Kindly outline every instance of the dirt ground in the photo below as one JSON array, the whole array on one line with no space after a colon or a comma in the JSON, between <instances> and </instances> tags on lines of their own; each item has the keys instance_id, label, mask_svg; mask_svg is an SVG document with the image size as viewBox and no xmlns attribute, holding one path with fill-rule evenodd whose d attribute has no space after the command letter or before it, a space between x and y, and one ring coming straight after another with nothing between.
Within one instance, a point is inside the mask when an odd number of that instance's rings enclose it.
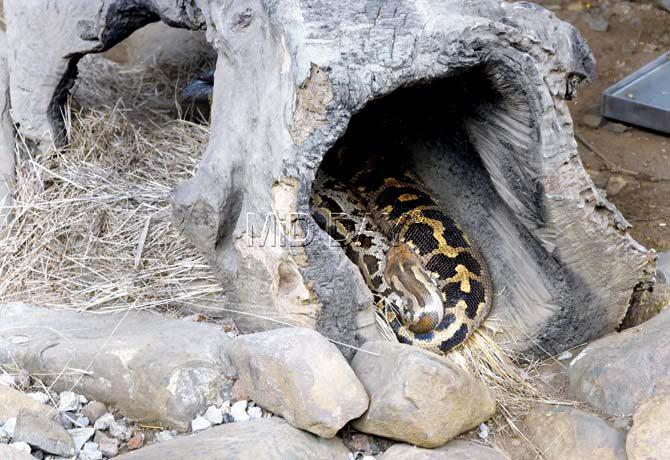
<instances>
[{"instance_id":1,"label":"dirt ground","mask_svg":"<svg viewBox=\"0 0 670 460\"><path fill-rule=\"evenodd\" d=\"M616 179L611 183L608 196L633 226L629 233L645 246L661 251L670 249L670 136L633 127L622 133L611 132L606 125L595 129L585 124L584 115L599 112L601 95L604 90L635 70L670 50L670 12L653 3L632 3L624 1L596 0L592 3L569 0L538 0L539 4L554 11L556 15L576 26L592 48L596 61L596 78L590 85L582 86L575 101L569 103L578 139L585 141L609 161L609 168L605 161L579 141L579 150L584 164L597 186L605 189L611 176L620 176L624 181ZM594 19L608 21L607 31L602 32L593 30ZM614 185L626 184L617 194ZM617 167L627 172L617 172Z\"/></svg>"}]
</instances>

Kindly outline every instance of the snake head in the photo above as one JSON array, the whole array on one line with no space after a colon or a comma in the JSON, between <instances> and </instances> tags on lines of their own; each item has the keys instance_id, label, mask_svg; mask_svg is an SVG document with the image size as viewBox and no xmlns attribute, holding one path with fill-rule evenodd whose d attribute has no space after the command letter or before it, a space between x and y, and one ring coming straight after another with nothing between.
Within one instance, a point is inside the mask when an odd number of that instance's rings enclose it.
<instances>
[{"instance_id":1,"label":"snake head","mask_svg":"<svg viewBox=\"0 0 670 460\"><path fill-rule=\"evenodd\" d=\"M422 260L416 252L406 244L400 243L391 247L387 254L387 261L384 275L391 288L402 298L401 317L403 323L413 332L418 333L429 332L442 320L444 313L444 307L438 286L433 276L424 268Z\"/></svg>"}]
</instances>

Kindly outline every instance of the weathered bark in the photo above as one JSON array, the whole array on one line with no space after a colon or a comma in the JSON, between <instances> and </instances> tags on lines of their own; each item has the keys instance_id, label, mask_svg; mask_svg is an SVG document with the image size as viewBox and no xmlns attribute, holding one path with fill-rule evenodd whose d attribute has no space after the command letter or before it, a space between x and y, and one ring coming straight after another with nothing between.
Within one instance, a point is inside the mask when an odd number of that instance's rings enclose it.
<instances>
[{"instance_id":1,"label":"weathered bark","mask_svg":"<svg viewBox=\"0 0 670 460\"><path fill-rule=\"evenodd\" d=\"M312 178L337 141L372 151L401 141L411 152L417 171L478 243L491 268L496 294L491 322L500 320L510 347L516 351L557 352L616 328L626 313L634 287L646 287L653 276L653 256L626 234L627 222L594 187L579 161L566 100L574 95L576 83L593 75L593 56L575 29L540 7L526 3L401 0L360 2L341 0L280 2L195 0L199 10L183 6L156 8L157 1L131 2L135 8L124 16L109 6L128 2L63 1L60 13L42 11L45 2L9 0L7 11L14 59L10 62L15 119L27 137L42 143L48 130L58 128L57 101L71 74L72 57L106 48L148 17L195 29L206 22L208 37L218 51L210 144L194 178L174 191L174 220L207 257L227 289L226 300L232 308L282 321L319 328L325 335L352 344L374 333L369 293L355 267L307 215ZM55 37L28 38L40 21L47 16ZM274 322L241 315L238 322L246 328L271 328ZM271 214L280 217L264 236L262 230ZM290 240L303 239L310 244L290 245ZM45 38L58 44L56 50L45 45ZM55 28L54 15L62 22Z\"/></svg>"},{"instance_id":2,"label":"weathered bark","mask_svg":"<svg viewBox=\"0 0 670 460\"><path fill-rule=\"evenodd\" d=\"M13 192L15 160L14 159L14 132L11 121L10 112L9 87L9 75L7 65L7 44L5 32L0 31L0 230L2 229L10 214L9 210L13 202Z\"/></svg>"}]
</instances>

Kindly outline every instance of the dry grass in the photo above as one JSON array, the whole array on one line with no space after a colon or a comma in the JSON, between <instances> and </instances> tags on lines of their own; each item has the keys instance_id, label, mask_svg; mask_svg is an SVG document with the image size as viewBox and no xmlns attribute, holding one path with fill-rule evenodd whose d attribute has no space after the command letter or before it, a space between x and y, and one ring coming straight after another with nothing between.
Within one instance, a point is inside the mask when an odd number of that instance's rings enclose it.
<instances>
[{"instance_id":1,"label":"dry grass","mask_svg":"<svg viewBox=\"0 0 670 460\"><path fill-rule=\"evenodd\" d=\"M169 195L175 185L190 178L207 144L208 128L179 119L175 96L190 74L179 68L122 69L100 58L89 58L85 64L72 103L72 115L67 123L72 144L62 149L52 149L38 156L30 156L27 149L21 149L25 158L19 162L14 219L6 231L7 237L0 240L0 302L22 301L54 307L81 310L114 311L132 308L137 309L179 307L222 292L202 256L170 223Z\"/></svg>"}]
</instances>

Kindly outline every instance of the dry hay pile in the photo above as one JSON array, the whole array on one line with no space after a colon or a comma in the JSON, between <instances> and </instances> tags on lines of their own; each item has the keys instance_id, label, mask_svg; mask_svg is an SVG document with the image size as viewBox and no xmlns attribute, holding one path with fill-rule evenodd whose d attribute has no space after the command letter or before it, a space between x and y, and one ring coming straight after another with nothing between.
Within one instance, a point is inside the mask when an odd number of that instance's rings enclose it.
<instances>
[{"instance_id":1,"label":"dry hay pile","mask_svg":"<svg viewBox=\"0 0 670 460\"><path fill-rule=\"evenodd\" d=\"M208 127L179 119L176 98L179 88L193 76L176 67L124 69L99 57L89 57L83 64L78 86L73 93L71 115L67 121L71 145L34 156L25 148L19 148L22 159L18 162L14 220L6 231L8 237L0 239L0 302L21 301L53 307L81 310L114 311L125 309L176 308L196 303L205 297L220 293L221 289L202 256L170 223L169 195L175 185L190 178L207 144Z\"/></svg>"}]
</instances>

